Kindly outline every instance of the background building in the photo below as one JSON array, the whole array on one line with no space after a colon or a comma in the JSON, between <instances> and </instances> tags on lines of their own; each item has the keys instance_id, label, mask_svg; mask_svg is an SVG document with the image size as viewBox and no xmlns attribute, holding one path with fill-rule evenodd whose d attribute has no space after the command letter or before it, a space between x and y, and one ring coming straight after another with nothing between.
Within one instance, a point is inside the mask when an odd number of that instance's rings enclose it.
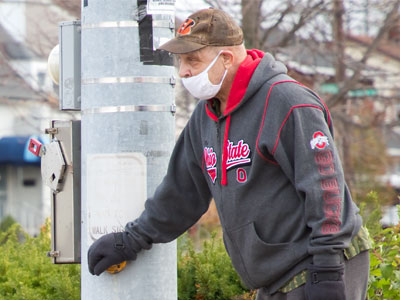
<instances>
[{"instance_id":1,"label":"background building","mask_svg":"<svg viewBox=\"0 0 400 300\"><path fill-rule=\"evenodd\" d=\"M40 168L40 160L32 156L27 150L27 145L30 137L34 136L46 141L44 130L48 127L51 119L70 119L80 117L67 113L61 113L58 108L58 87L53 84L47 72L47 58L51 50L58 42L58 22L73 19L68 11L58 5L56 1L0 1L0 8L0 220L7 216L13 217L31 235L37 234L46 217L50 216L50 192L42 183Z\"/></svg>"}]
</instances>

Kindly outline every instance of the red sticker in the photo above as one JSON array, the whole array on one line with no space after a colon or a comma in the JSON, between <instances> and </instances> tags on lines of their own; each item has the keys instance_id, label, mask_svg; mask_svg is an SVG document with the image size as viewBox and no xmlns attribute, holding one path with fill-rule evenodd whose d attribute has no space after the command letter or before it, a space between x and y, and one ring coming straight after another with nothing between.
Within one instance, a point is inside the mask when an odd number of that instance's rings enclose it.
<instances>
[{"instance_id":1,"label":"red sticker","mask_svg":"<svg viewBox=\"0 0 400 300\"><path fill-rule=\"evenodd\" d=\"M178 34L182 35L186 35L191 33L191 30L194 25L195 25L195 21L193 19L187 18L182 24L177 32Z\"/></svg>"}]
</instances>

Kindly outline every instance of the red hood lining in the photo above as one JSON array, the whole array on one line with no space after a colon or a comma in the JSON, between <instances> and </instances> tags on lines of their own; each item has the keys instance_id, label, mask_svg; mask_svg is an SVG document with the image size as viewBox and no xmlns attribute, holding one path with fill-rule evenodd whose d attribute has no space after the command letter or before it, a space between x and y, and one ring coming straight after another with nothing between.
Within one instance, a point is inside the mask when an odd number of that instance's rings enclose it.
<instances>
[{"instance_id":1,"label":"red hood lining","mask_svg":"<svg viewBox=\"0 0 400 300\"><path fill-rule=\"evenodd\" d=\"M226 108L223 115L227 115L238 106L242 100L246 92L249 83L255 70L260 62L264 55L264 52L255 49L253 50L247 50L247 56L243 62L240 65L235 76L228 98Z\"/></svg>"},{"instance_id":2,"label":"red hood lining","mask_svg":"<svg viewBox=\"0 0 400 300\"><path fill-rule=\"evenodd\" d=\"M235 76L233 84L229 94L227 102L227 106L223 114L225 116L232 112L240 103L242 101L247 89L249 83L255 70L262 59L265 53L256 49L251 50L247 50L247 56L243 62L240 65ZM219 118L208 108L209 102L215 100L211 99L206 102L206 108L208 116L216 122Z\"/></svg>"}]
</instances>

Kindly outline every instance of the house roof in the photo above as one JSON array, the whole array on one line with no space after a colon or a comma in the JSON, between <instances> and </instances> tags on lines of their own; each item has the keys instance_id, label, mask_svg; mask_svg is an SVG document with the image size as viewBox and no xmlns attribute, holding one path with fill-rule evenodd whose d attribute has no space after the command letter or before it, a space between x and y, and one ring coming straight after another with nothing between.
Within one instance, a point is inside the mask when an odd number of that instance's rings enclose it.
<instances>
[{"instance_id":1,"label":"house roof","mask_svg":"<svg viewBox=\"0 0 400 300\"><path fill-rule=\"evenodd\" d=\"M37 100L42 99L14 70L10 67L6 61L0 59L0 101L2 97L9 100Z\"/></svg>"},{"instance_id":2,"label":"house roof","mask_svg":"<svg viewBox=\"0 0 400 300\"><path fill-rule=\"evenodd\" d=\"M17 41L11 36L9 34L0 23L0 49L5 57L11 60L26 60L33 59L38 57L33 51L29 49L22 43Z\"/></svg>"},{"instance_id":3,"label":"house roof","mask_svg":"<svg viewBox=\"0 0 400 300\"><path fill-rule=\"evenodd\" d=\"M384 54L389 56L396 60L400 60L400 56L399 45L395 43L388 41L385 41L381 42L377 49L379 51ZM347 35L347 40L355 42L361 44L367 47L371 45L374 39L368 36L351 35Z\"/></svg>"},{"instance_id":4,"label":"house roof","mask_svg":"<svg viewBox=\"0 0 400 300\"><path fill-rule=\"evenodd\" d=\"M6 61L0 59L0 99L3 98L10 100L37 100L41 99L25 81L10 67Z\"/></svg>"},{"instance_id":5,"label":"house roof","mask_svg":"<svg viewBox=\"0 0 400 300\"><path fill-rule=\"evenodd\" d=\"M11 67L9 64L9 60L27 60L36 58L37 56L30 50L21 43L14 40L0 24L0 99L5 98L9 100L32 100L41 99L33 89L27 84L25 80L18 75Z\"/></svg>"}]
</instances>

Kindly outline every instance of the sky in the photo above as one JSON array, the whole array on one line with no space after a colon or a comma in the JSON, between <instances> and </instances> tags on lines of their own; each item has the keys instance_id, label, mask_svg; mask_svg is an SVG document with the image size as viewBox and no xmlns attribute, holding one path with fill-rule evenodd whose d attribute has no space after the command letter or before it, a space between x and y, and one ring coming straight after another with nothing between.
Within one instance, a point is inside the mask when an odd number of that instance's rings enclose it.
<instances>
[{"instance_id":1,"label":"sky","mask_svg":"<svg viewBox=\"0 0 400 300\"><path fill-rule=\"evenodd\" d=\"M370 11L367 16L365 8L369 2L370 6L380 2L383 7L386 0L344 0L344 2L346 9L349 14L346 20L345 20L347 28L356 34L367 34L367 30L370 35L374 35L382 22L383 13L376 11ZM200 9L210 7L201 0L176 0L175 5L176 11L176 15L179 19L183 20L192 13ZM268 0L268 6L269 10L273 11L277 5L281 5L283 0ZM298 0L300 4L303 0Z\"/></svg>"},{"instance_id":2,"label":"sky","mask_svg":"<svg viewBox=\"0 0 400 300\"><path fill-rule=\"evenodd\" d=\"M205 1L199 0L189 0L191 1L183 0L176 0L175 4L176 10L176 16L179 18L184 20L187 16L196 11L200 9L210 7L203 2Z\"/></svg>"}]
</instances>

